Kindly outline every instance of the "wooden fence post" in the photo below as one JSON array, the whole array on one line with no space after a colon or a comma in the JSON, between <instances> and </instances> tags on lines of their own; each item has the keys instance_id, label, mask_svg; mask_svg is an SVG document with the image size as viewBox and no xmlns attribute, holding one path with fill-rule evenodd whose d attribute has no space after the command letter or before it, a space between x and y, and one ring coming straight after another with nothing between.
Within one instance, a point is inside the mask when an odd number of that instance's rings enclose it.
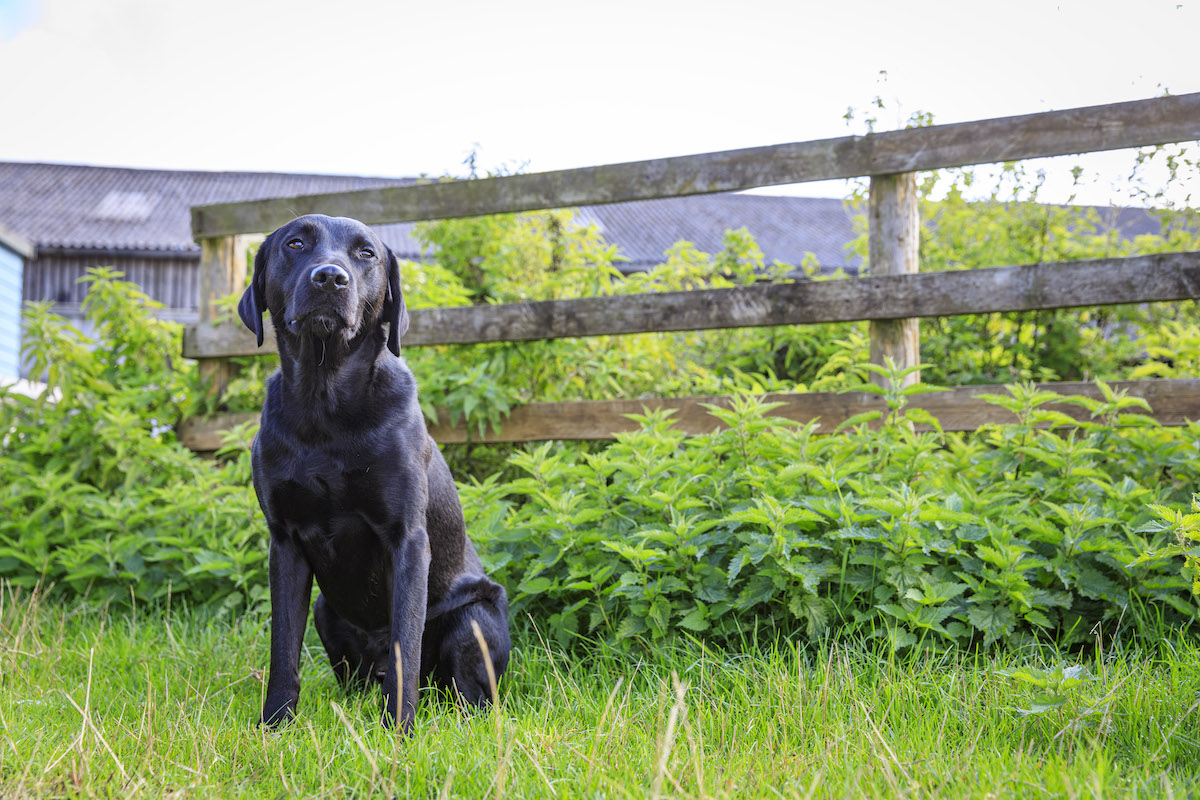
<instances>
[{"instance_id":1,"label":"wooden fence post","mask_svg":"<svg viewBox=\"0 0 1200 800\"><path fill-rule=\"evenodd\" d=\"M869 191L869 271L872 276L918 273L919 215L915 173L896 174L871 176ZM918 320L913 318L872 321L870 325L870 363L884 366L888 357L901 369L920 364ZM920 374L913 372L902 381L905 386L918 382ZM872 374L872 381L880 385L887 385L884 375Z\"/></svg>"},{"instance_id":2,"label":"wooden fence post","mask_svg":"<svg viewBox=\"0 0 1200 800\"><path fill-rule=\"evenodd\" d=\"M218 302L222 297L241 291L246 285L250 266L247 257L249 248L263 237L253 235L235 235L200 239L201 255L199 278L199 324L216 323L220 314ZM219 398L223 393L234 373L234 366L229 358L198 358L200 374L207 384L209 393Z\"/></svg>"}]
</instances>

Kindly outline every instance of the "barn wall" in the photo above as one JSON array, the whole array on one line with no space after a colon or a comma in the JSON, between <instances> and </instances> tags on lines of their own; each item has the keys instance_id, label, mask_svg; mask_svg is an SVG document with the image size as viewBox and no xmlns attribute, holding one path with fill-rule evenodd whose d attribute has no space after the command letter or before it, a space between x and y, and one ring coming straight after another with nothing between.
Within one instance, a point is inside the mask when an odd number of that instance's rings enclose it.
<instances>
[{"instance_id":1,"label":"barn wall","mask_svg":"<svg viewBox=\"0 0 1200 800\"><path fill-rule=\"evenodd\" d=\"M88 255L43 253L25 269L23 288L25 300L50 300L57 303L74 304L81 303L86 293L86 285L78 282L89 267L104 266L113 267L124 273L126 279L138 284L149 296L171 309L185 311L195 311L198 307L198 256L175 255L163 258L116 254Z\"/></svg>"},{"instance_id":2,"label":"barn wall","mask_svg":"<svg viewBox=\"0 0 1200 800\"><path fill-rule=\"evenodd\" d=\"M19 366L21 295L23 264L23 256L0 243L0 383L19 377Z\"/></svg>"}]
</instances>

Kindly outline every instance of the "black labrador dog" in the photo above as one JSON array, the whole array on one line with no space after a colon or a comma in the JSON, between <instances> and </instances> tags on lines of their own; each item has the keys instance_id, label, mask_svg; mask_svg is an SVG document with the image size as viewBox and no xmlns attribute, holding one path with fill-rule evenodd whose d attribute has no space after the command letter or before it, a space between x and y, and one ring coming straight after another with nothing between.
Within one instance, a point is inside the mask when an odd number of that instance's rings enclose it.
<instances>
[{"instance_id":1,"label":"black labrador dog","mask_svg":"<svg viewBox=\"0 0 1200 800\"><path fill-rule=\"evenodd\" d=\"M260 722L274 726L294 716L300 689L298 667L314 576L321 591L314 606L314 622L338 679L344 683L383 683L383 723L411 730L421 681L450 688L469 704L481 705L491 698L491 683L474 624L481 631L496 679L508 665L510 641L505 590L486 576L466 532L460 502L446 462L428 433L418 404L416 380L398 353L408 321L396 257L367 226L353 219L311 215L297 218L268 236L257 252L252 281L239 303L239 316L263 344L263 311L270 312L280 356L280 369L269 379L260 430L252 449L254 486L270 532L269 576L272 611L269 679Z\"/></svg>"}]
</instances>

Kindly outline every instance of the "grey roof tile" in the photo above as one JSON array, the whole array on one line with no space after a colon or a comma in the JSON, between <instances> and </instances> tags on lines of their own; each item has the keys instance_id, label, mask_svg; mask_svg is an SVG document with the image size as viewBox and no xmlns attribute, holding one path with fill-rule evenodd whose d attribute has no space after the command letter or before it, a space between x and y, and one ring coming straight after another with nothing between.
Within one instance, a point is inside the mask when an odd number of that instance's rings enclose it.
<instances>
[{"instance_id":1,"label":"grey roof tile","mask_svg":"<svg viewBox=\"0 0 1200 800\"><path fill-rule=\"evenodd\" d=\"M662 262L664 253L680 240L690 241L701 251L712 253L722 250L725 231L745 227L755 237L768 266L777 260L797 266L810 251L824 267L833 268L856 265L849 260L844 246L855 237L852 216L840 199L731 194L715 194L631 202L611 205L587 207L579 210L580 221L597 223L602 233L630 260L629 266L645 268Z\"/></svg>"},{"instance_id":2,"label":"grey roof tile","mask_svg":"<svg viewBox=\"0 0 1200 800\"><path fill-rule=\"evenodd\" d=\"M190 206L202 204L347 190L412 183L412 178L398 179L276 173L222 172L152 170L59 164L0 162L0 222L44 248L162 251L199 251L190 234Z\"/></svg>"}]
</instances>

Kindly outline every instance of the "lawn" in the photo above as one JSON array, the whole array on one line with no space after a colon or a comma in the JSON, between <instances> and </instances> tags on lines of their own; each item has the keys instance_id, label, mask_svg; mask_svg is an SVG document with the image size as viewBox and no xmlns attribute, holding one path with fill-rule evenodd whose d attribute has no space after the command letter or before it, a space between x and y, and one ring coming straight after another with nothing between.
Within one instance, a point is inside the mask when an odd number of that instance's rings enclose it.
<instances>
[{"instance_id":1,"label":"lawn","mask_svg":"<svg viewBox=\"0 0 1200 800\"><path fill-rule=\"evenodd\" d=\"M1065 656L1049 648L893 656L859 642L747 644L742 652L719 652L682 640L631 656L596 644L570 654L545 644L532 623L518 625L512 667L501 683L499 712L464 713L445 697L425 696L412 739L398 737L378 725L378 694L346 695L334 682L313 631L307 638L300 715L290 727L275 733L253 725L262 695L269 635L266 617L220 618L203 611L61 607L53 600L5 591L0 609L0 797L282 797L287 796L520 797L1189 797L1200 787L1200 642L1165 634L1157 648L1127 651L1112 643ZM1058 700L1035 696L1044 680L1059 681Z\"/></svg>"}]
</instances>

